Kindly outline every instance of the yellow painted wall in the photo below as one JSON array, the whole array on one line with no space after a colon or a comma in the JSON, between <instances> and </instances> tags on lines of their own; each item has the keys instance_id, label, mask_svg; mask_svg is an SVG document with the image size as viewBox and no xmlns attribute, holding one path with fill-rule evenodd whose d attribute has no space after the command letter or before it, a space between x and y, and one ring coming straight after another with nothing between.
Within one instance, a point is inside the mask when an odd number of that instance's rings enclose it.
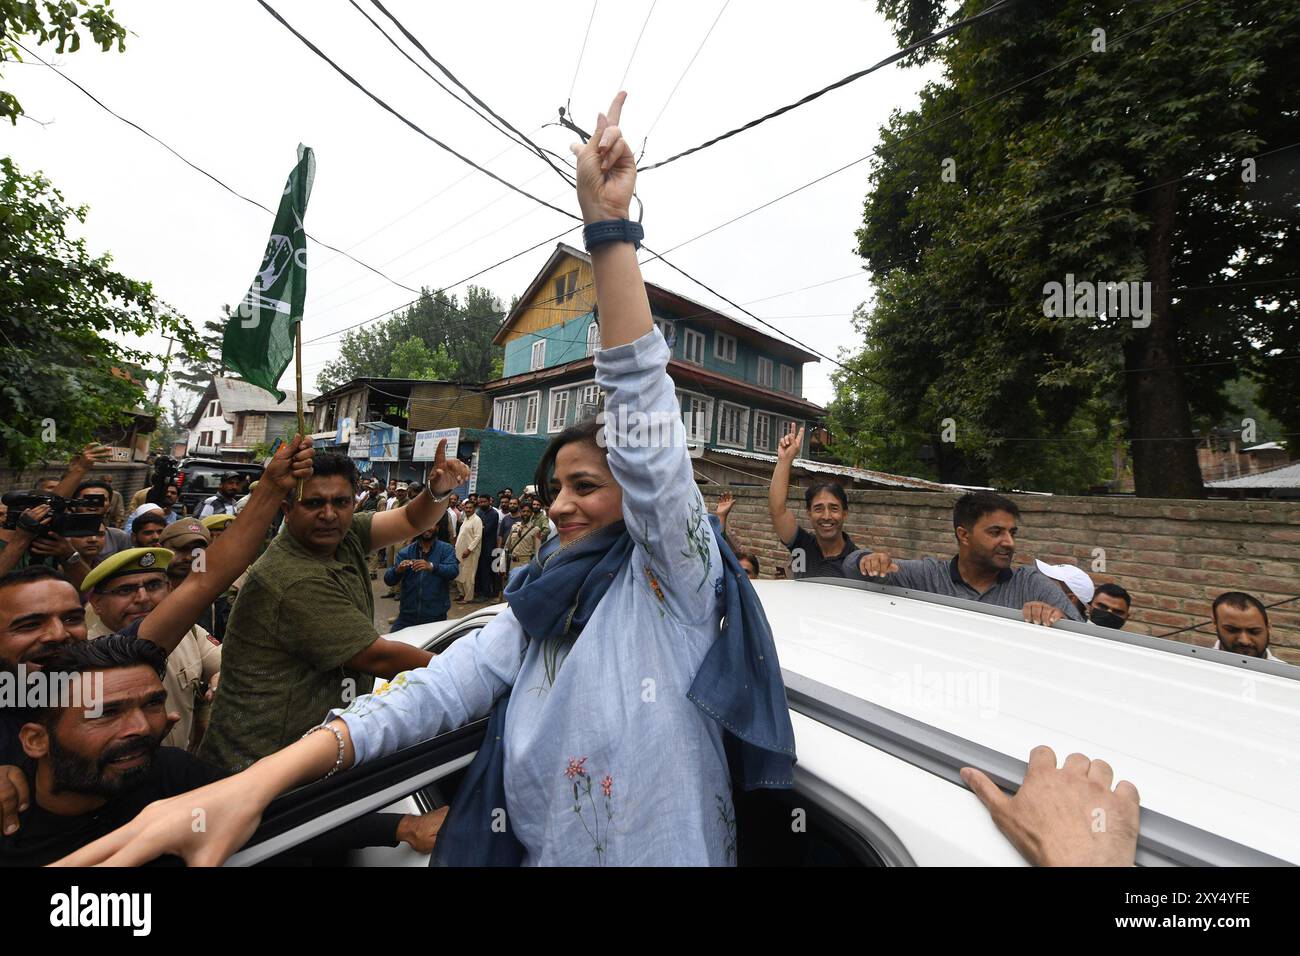
<instances>
[{"instance_id":1,"label":"yellow painted wall","mask_svg":"<svg viewBox=\"0 0 1300 956\"><path fill-rule=\"evenodd\" d=\"M589 263L566 255L554 267L505 335L503 343L508 343L526 335L574 319L591 311L596 303L592 269ZM555 301L555 279L577 269L576 290L574 296L561 303Z\"/></svg>"}]
</instances>

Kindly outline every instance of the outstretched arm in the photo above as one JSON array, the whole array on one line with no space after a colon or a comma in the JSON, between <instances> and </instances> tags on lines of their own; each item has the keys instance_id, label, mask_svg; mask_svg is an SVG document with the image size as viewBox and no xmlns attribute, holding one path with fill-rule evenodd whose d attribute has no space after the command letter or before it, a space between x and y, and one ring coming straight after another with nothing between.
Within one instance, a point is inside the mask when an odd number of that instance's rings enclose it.
<instances>
[{"instance_id":1,"label":"outstretched arm","mask_svg":"<svg viewBox=\"0 0 1300 956\"><path fill-rule=\"evenodd\" d=\"M127 824L59 861L60 866L139 866L167 853L179 856L192 866L218 866L243 846L254 833L268 804L278 795L326 775L339 757L338 737L328 730L317 730L237 774L189 792L151 804ZM326 715L326 726L340 731L344 744L341 769L395 752L486 715L497 698L514 683L523 657L525 641L522 629L507 608L477 633L463 637L425 667L405 672L380 692L358 698L345 710ZM194 833L194 809L203 809L207 830Z\"/></svg>"},{"instance_id":2,"label":"outstretched arm","mask_svg":"<svg viewBox=\"0 0 1300 956\"><path fill-rule=\"evenodd\" d=\"M448 460L445 453L447 439L441 439L437 447L434 464L425 490L404 506L376 513L371 524L371 550L377 550L413 538L436 525L446 511L446 501L435 502L434 497L441 497L469 478L469 467L454 457Z\"/></svg>"},{"instance_id":3,"label":"outstretched arm","mask_svg":"<svg viewBox=\"0 0 1300 956\"><path fill-rule=\"evenodd\" d=\"M219 866L246 843L255 831L266 808L276 796L327 774L338 758L338 737L324 729L310 734L289 746L254 763L247 770L192 791L149 804L131 822L56 862L53 866L140 866L166 854L179 855L190 866ZM355 758L347 725L337 718L328 725L343 734L344 746L343 767L350 766ZM202 809L206 826L196 833L192 825L195 809Z\"/></svg>"},{"instance_id":4,"label":"outstretched arm","mask_svg":"<svg viewBox=\"0 0 1300 956\"><path fill-rule=\"evenodd\" d=\"M792 424L787 434L781 437L778 448L777 460L769 490L769 512L774 527L782 543L788 547L793 544L798 529L795 517L788 509L787 501L791 468L792 463L802 446L804 430L801 426L796 433Z\"/></svg>"},{"instance_id":5,"label":"outstretched arm","mask_svg":"<svg viewBox=\"0 0 1300 956\"><path fill-rule=\"evenodd\" d=\"M158 644L170 653L207 608L243 573L257 556L257 552L284 497L300 478L311 477L313 451L309 437L297 436L292 443L282 446L270 462L239 519L233 522L205 554L205 571L192 573L139 624L138 636Z\"/></svg>"}]
</instances>

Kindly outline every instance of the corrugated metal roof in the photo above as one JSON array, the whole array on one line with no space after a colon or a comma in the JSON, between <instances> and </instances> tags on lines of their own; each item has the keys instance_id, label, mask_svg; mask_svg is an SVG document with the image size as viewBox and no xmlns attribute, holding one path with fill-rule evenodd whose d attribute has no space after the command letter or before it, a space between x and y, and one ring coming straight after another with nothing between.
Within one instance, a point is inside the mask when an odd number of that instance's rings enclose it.
<instances>
[{"instance_id":1,"label":"corrugated metal roof","mask_svg":"<svg viewBox=\"0 0 1300 956\"><path fill-rule=\"evenodd\" d=\"M1300 462L1295 462L1245 476L1206 482L1207 487L1227 489L1242 488L1300 488Z\"/></svg>"},{"instance_id":2,"label":"corrugated metal roof","mask_svg":"<svg viewBox=\"0 0 1300 956\"><path fill-rule=\"evenodd\" d=\"M911 488L917 490L950 492L964 490L961 486L939 483L915 477L898 475L865 469L837 465L800 458L795 458L793 466L811 473L824 474L851 478L885 486ZM774 455L731 449L708 447L707 454L720 454L775 464L776 460Z\"/></svg>"}]
</instances>

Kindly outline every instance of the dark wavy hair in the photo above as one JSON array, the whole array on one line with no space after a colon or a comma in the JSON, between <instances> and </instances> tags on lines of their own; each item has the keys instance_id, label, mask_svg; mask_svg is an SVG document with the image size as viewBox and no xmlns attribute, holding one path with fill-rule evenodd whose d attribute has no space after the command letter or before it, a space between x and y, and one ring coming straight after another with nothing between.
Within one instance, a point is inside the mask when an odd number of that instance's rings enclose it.
<instances>
[{"instance_id":1,"label":"dark wavy hair","mask_svg":"<svg viewBox=\"0 0 1300 956\"><path fill-rule=\"evenodd\" d=\"M1007 512L1017 519L1020 519L1020 510L1014 502L1007 498L989 491L978 491L964 494L954 503L953 520L953 528L964 527L971 531L983 516L1000 511Z\"/></svg>"},{"instance_id":2,"label":"dark wavy hair","mask_svg":"<svg viewBox=\"0 0 1300 956\"><path fill-rule=\"evenodd\" d=\"M84 641L67 641L43 661L43 668L46 673L74 674L86 671L113 669L147 664L162 680L167 666L167 654L159 644L125 633L113 633Z\"/></svg>"},{"instance_id":3,"label":"dark wavy hair","mask_svg":"<svg viewBox=\"0 0 1300 956\"><path fill-rule=\"evenodd\" d=\"M805 507L811 509L811 503L818 494L824 491L833 494L840 502L845 511L850 507L844 489L838 482L830 481L822 481L810 485L805 492Z\"/></svg>"},{"instance_id":4,"label":"dark wavy hair","mask_svg":"<svg viewBox=\"0 0 1300 956\"><path fill-rule=\"evenodd\" d=\"M358 474L355 463L350 457L337 453L325 453L315 455L312 460L313 477L326 477L340 475L347 479L355 493L358 480Z\"/></svg>"},{"instance_id":5,"label":"dark wavy hair","mask_svg":"<svg viewBox=\"0 0 1300 956\"><path fill-rule=\"evenodd\" d=\"M603 428L603 423L597 417L590 417L575 423L562 431L551 440L544 452L535 471L533 481L538 491L538 497L546 507L550 507L553 501L551 490L551 478L558 453L565 445L577 442L585 442L604 451L597 437Z\"/></svg>"}]
</instances>

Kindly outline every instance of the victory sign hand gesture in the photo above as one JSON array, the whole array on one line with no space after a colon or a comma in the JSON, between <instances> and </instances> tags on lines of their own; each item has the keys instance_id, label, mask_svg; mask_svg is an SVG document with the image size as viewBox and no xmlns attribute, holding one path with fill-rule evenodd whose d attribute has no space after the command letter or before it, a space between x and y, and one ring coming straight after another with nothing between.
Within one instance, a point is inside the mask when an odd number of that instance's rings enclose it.
<instances>
[{"instance_id":1,"label":"victory sign hand gesture","mask_svg":"<svg viewBox=\"0 0 1300 956\"><path fill-rule=\"evenodd\" d=\"M588 223L611 219L627 219L635 186L636 166L631 148L623 136L618 124L627 92L618 92L607 113L599 114L593 135L586 144L572 144L571 148L577 157L577 192L584 219Z\"/></svg>"}]
</instances>

